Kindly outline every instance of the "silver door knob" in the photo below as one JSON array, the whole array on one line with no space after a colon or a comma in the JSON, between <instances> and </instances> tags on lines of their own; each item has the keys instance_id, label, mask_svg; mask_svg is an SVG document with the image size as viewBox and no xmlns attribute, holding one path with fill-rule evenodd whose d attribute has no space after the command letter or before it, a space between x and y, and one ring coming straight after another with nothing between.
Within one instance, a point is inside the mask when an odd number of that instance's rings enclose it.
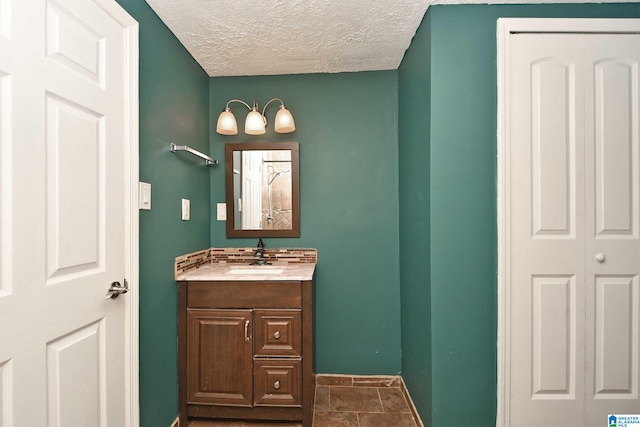
<instances>
[{"instance_id":1,"label":"silver door knob","mask_svg":"<svg viewBox=\"0 0 640 427\"><path fill-rule=\"evenodd\" d=\"M595 258L597 262L601 263L605 261L605 255L601 253L599 253L595 255Z\"/></svg>"},{"instance_id":2,"label":"silver door knob","mask_svg":"<svg viewBox=\"0 0 640 427\"><path fill-rule=\"evenodd\" d=\"M280 387L280 383L279 381L275 381L273 386L274 388L274 389L278 390Z\"/></svg>"},{"instance_id":3,"label":"silver door knob","mask_svg":"<svg viewBox=\"0 0 640 427\"><path fill-rule=\"evenodd\" d=\"M275 331L273 335L275 339L279 339L280 337L280 333L279 331Z\"/></svg>"},{"instance_id":4,"label":"silver door knob","mask_svg":"<svg viewBox=\"0 0 640 427\"><path fill-rule=\"evenodd\" d=\"M120 283L116 281L111 283L110 287L105 297L105 299L114 299L118 297L120 295L128 292L128 283L126 279L124 279L124 286L120 284Z\"/></svg>"}]
</instances>

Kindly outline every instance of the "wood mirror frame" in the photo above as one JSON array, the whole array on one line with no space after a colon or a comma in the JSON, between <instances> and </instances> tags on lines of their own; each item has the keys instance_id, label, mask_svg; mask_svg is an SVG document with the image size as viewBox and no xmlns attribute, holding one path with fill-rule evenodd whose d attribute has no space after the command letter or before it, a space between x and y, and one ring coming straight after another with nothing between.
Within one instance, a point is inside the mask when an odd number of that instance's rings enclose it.
<instances>
[{"instance_id":1,"label":"wood mirror frame","mask_svg":"<svg viewBox=\"0 0 640 427\"><path fill-rule=\"evenodd\" d=\"M252 238L265 237L300 237L300 206L299 183L299 142L277 142L275 143L227 143L225 146L225 173L226 205L227 218L226 223L226 234L228 238L248 237ZM233 156L234 151L269 151L272 150L291 150L291 156L292 212L292 229L236 229L234 210L235 205L234 188L234 179Z\"/></svg>"}]
</instances>

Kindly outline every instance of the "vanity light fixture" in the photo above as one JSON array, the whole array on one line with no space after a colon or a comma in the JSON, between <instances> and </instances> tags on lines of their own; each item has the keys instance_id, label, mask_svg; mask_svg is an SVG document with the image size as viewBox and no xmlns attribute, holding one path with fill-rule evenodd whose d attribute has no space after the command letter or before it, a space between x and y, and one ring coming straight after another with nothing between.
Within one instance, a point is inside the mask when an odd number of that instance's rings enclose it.
<instances>
[{"instance_id":1,"label":"vanity light fixture","mask_svg":"<svg viewBox=\"0 0 640 427\"><path fill-rule=\"evenodd\" d=\"M264 135L267 122L265 114L268 105L274 101L279 101L280 105L277 113L275 117L274 130L278 133L292 133L295 129L295 123L292 114L285 106L283 102L280 98L273 98L267 102L260 114L258 103L254 100L253 107L241 100L235 99L228 101L225 108L218 118L216 130L218 134L229 135L236 135L238 131L237 123L235 117L231 111L230 104L235 102L240 103L247 107L249 111L245 121L245 133L251 135Z\"/></svg>"}]
</instances>

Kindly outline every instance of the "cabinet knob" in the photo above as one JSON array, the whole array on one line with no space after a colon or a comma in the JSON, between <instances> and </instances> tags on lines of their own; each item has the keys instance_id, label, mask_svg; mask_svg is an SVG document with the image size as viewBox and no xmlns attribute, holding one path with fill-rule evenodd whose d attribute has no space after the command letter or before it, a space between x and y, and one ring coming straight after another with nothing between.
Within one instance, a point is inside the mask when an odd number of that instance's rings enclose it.
<instances>
[{"instance_id":1,"label":"cabinet knob","mask_svg":"<svg viewBox=\"0 0 640 427\"><path fill-rule=\"evenodd\" d=\"M279 339L280 337L280 333L279 331L275 331L273 335L275 339Z\"/></svg>"},{"instance_id":2,"label":"cabinet knob","mask_svg":"<svg viewBox=\"0 0 640 427\"><path fill-rule=\"evenodd\" d=\"M273 386L274 388L274 389L278 390L280 387L280 383L279 381L275 381Z\"/></svg>"},{"instance_id":3,"label":"cabinet knob","mask_svg":"<svg viewBox=\"0 0 640 427\"><path fill-rule=\"evenodd\" d=\"M605 255L603 253L599 253L595 255L596 262L597 261L601 263L605 261Z\"/></svg>"}]
</instances>

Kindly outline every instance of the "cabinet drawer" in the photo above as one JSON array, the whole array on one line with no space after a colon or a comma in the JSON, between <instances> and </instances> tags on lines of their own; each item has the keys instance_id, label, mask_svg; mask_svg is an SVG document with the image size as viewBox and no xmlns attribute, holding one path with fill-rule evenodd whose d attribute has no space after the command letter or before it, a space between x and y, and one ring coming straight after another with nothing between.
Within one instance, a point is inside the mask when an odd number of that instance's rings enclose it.
<instances>
[{"instance_id":1,"label":"cabinet drawer","mask_svg":"<svg viewBox=\"0 0 640 427\"><path fill-rule=\"evenodd\" d=\"M302 302L301 282L248 282L189 282L187 293L187 306L191 308L271 308L275 307L292 308L301 308Z\"/></svg>"},{"instance_id":2,"label":"cabinet drawer","mask_svg":"<svg viewBox=\"0 0 640 427\"><path fill-rule=\"evenodd\" d=\"M302 355L301 311L302 310L255 310L254 336L255 356L272 356L295 357Z\"/></svg>"},{"instance_id":3,"label":"cabinet drawer","mask_svg":"<svg viewBox=\"0 0 640 427\"><path fill-rule=\"evenodd\" d=\"M302 363L300 359L270 359L268 360L254 360L254 402L255 406L279 406L300 407L302 403L302 377L301 375Z\"/></svg>"}]
</instances>

